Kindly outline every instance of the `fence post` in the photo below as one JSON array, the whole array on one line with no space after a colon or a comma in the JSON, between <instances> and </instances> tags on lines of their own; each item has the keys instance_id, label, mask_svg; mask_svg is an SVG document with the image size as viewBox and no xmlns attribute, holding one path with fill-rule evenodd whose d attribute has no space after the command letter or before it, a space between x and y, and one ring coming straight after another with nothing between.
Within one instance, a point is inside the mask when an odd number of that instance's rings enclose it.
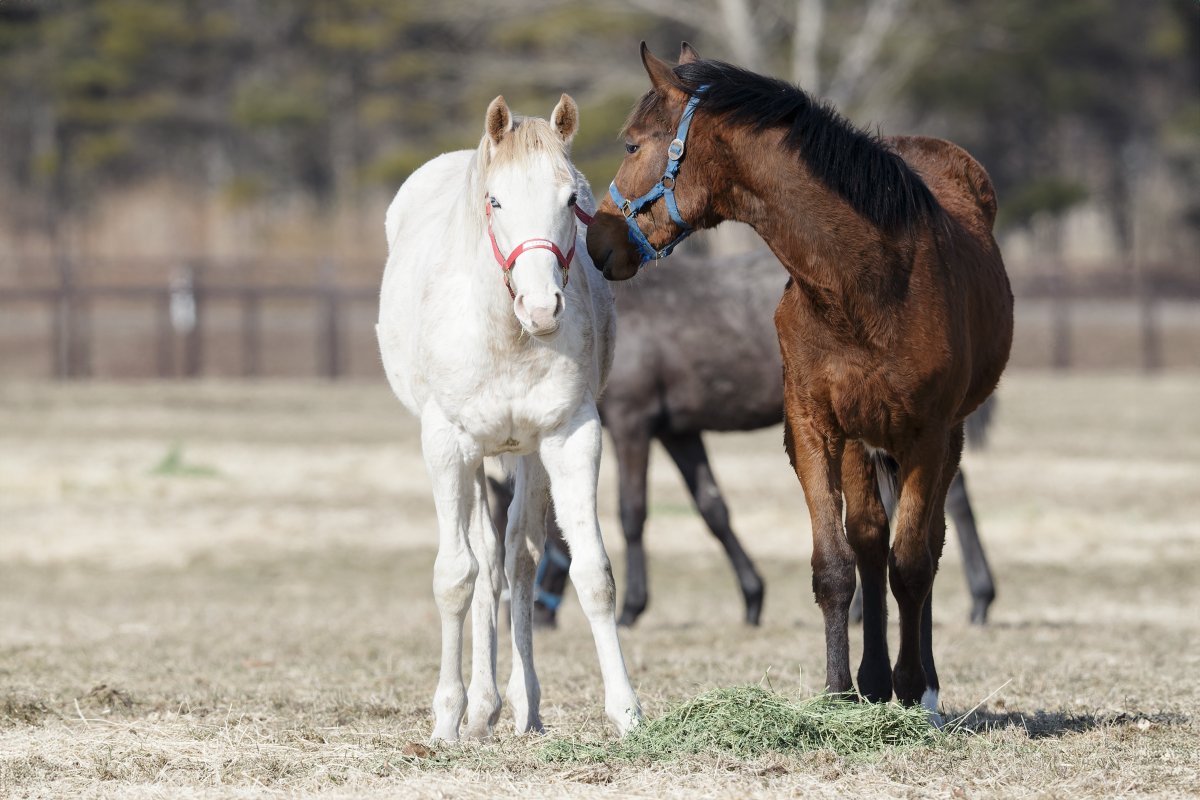
<instances>
[{"instance_id":1,"label":"fence post","mask_svg":"<svg viewBox=\"0 0 1200 800\"><path fill-rule=\"evenodd\" d=\"M261 328L260 293L258 289L251 287L245 290L242 300L242 334L243 356L243 377L258 378L261 370Z\"/></svg>"},{"instance_id":2,"label":"fence post","mask_svg":"<svg viewBox=\"0 0 1200 800\"><path fill-rule=\"evenodd\" d=\"M183 339L184 352L183 357L183 375L190 378L199 376L201 369L201 314L202 304L200 296L200 288L197 284L197 269L194 263L184 263L176 269L170 281L170 310L171 324L175 334Z\"/></svg>"},{"instance_id":3,"label":"fence post","mask_svg":"<svg viewBox=\"0 0 1200 800\"><path fill-rule=\"evenodd\" d=\"M327 261L321 268L321 307L323 319L322 332L319 338L325 345L319 351L322 357L325 376L332 380L338 379L341 373L339 336L340 332L340 313L338 291L335 282L335 272L334 265Z\"/></svg>"},{"instance_id":4,"label":"fence post","mask_svg":"<svg viewBox=\"0 0 1200 800\"><path fill-rule=\"evenodd\" d=\"M174 377L174 340L172 324L172 292L169 287L161 296L156 317L156 348L157 374L160 379L164 379Z\"/></svg>"},{"instance_id":5,"label":"fence post","mask_svg":"<svg viewBox=\"0 0 1200 800\"><path fill-rule=\"evenodd\" d=\"M56 258L59 275L59 282L54 309L54 374L57 379L62 380L71 378L71 350L70 343L72 338L71 305L72 279L70 265L65 256L60 253Z\"/></svg>"}]
</instances>

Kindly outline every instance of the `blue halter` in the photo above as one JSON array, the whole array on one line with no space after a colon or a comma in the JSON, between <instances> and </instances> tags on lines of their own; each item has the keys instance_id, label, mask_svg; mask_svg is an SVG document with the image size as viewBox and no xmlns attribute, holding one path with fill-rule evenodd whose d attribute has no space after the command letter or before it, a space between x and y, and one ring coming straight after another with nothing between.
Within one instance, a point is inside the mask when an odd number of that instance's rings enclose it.
<instances>
[{"instance_id":1,"label":"blue halter","mask_svg":"<svg viewBox=\"0 0 1200 800\"><path fill-rule=\"evenodd\" d=\"M676 136L667 149L668 161L663 176L647 193L633 200L628 200L621 195L614 181L610 184L609 193L625 218L629 231L629 238L639 249L641 256L641 264L669 256L675 247L693 232L693 228L683 219L677 206L674 193L675 181L684 153L686 140L695 109L708 85L699 87L689 98L680 120ZM636 216L660 198L664 196L670 217L683 230L676 238L659 251L655 249L637 224Z\"/></svg>"}]
</instances>

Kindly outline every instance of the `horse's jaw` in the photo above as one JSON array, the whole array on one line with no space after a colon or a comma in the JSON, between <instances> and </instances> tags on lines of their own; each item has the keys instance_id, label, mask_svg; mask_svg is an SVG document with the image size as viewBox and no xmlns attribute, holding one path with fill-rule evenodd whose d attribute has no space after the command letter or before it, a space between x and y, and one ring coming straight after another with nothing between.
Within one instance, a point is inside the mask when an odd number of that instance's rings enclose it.
<instances>
[{"instance_id":1,"label":"horse's jaw","mask_svg":"<svg viewBox=\"0 0 1200 800\"><path fill-rule=\"evenodd\" d=\"M522 330L536 340L546 342L556 339L562 327L559 321L555 321L552 327L545 327L535 330L521 322Z\"/></svg>"}]
</instances>

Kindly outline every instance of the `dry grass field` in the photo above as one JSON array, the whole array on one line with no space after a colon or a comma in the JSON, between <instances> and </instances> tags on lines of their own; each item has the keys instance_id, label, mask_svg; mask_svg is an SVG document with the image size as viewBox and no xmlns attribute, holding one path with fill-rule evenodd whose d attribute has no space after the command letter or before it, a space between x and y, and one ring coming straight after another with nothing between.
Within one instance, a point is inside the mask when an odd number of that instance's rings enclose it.
<instances>
[{"instance_id":1,"label":"dry grass field","mask_svg":"<svg viewBox=\"0 0 1200 800\"><path fill-rule=\"evenodd\" d=\"M1000 593L989 626L971 628L956 546L951 539L936 592L936 648L948 715L970 714L961 730L936 746L888 751L861 761L823 752L740 761L714 754L665 763L555 764L540 758L543 737L513 737L506 713L495 744L442 748L422 759L408 746L429 736L439 634L430 589L435 524L415 425L379 384L0 385L0 796L176 798L219 797L687 797L1006 796L1039 797L1195 796L1200 787L1200 376L1048 375L1016 372L1005 379L991 447L967 457L966 468ZM768 581L763 628L744 629L733 577L660 452L652 468L651 607L637 628L622 633L629 666L649 715L709 688L767 680L780 693L807 696L823 681L822 626L811 596L807 515L776 430L709 438L737 528ZM552 736L608 736L591 639L573 597L565 605L559 630L537 635L544 715ZM610 461L601 485L603 523L619 581L622 554ZM501 647L501 676L507 680L509 653Z\"/></svg>"}]
</instances>

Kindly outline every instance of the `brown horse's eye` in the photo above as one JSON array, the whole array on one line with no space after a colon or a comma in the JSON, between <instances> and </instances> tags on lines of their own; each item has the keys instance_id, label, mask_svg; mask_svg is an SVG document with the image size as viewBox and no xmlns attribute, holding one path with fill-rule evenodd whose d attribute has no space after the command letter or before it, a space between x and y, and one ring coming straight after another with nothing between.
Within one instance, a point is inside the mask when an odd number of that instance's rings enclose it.
<instances>
[{"instance_id":1,"label":"brown horse's eye","mask_svg":"<svg viewBox=\"0 0 1200 800\"><path fill-rule=\"evenodd\" d=\"M626 142L625 147L627 154L632 154L636 153L639 149L639 145L635 144L631 142Z\"/></svg>"}]
</instances>

